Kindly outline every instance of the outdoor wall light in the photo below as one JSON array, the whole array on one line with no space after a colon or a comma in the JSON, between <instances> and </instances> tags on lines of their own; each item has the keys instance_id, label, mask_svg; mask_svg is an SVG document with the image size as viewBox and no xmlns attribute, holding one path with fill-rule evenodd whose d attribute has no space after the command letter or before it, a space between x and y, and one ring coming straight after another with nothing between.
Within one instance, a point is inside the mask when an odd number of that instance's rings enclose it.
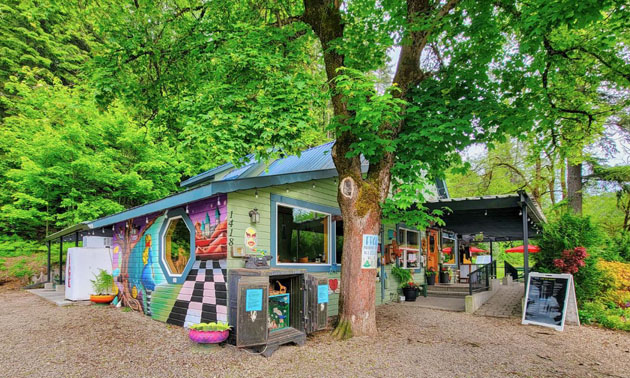
<instances>
[{"instance_id":1,"label":"outdoor wall light","mask_svg":"<svg viewBox=\"0 0 630 378\"><path fill-rule=\"evenodd\" d=\"M484 215L487 216L488 215L488 211L486 210L485 209Z\"/></svg>"},{"instance_id":2,"label":"outdoor wall light","mask_svg":"<svg viewBox=\"0 0 630 378\"><path fill-rule=\"evenodd\" d=\"M258 198L258 192L256 188L255 194L255 198Z\"/></svg>"},{"instance_id":3,"label":"outdoor wall light","mask_svg":"<svg viewBox=\"0 0 630 378\"><path fill-rule=\"evenodd\" d=\"M258 223L260 220L260 215L255 207L254 209L249 211L249 215L251 223Z\"/></svg>"}]
</instances>

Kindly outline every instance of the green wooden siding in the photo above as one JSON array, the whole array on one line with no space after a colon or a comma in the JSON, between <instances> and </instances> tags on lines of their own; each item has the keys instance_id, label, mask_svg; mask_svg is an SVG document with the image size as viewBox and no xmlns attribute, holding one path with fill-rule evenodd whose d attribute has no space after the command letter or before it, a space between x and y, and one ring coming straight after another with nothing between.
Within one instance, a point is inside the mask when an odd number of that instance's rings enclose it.
<instances>
[{"instance_id":1,"label":"green wooden siding","mask_svg":"<svg viewBox=\"0 0 630 378\"><path fill-rule=\"evenodd\" d=\"M257 232L257 248L270 252L273 235L270 234L271 226L271 198L272 194L330 207L338 208L336 180L331 178L287 185L228 193L228 234L234 244L228 248L228 268L244 268L244 259L232 256L232 250L236 251L237 247L247 252L244 242L245 229L249 227L255 228ZM381 299L381 282L376 282L375 289L376 305L397 300L399 284L391 274L391 264L385 268L385 293L384 300ZM338 314L339 293L329 294L329 302L328 311L330 317ZM256 224L250 224L249 211L255 208L259 211L260 217L260 222ZM340 280L340 272L333 273L312 273L317 276ZM385 225L385 244L389 244L388 230L396 231L395 225ZM418 282L424 282L423 274L414 273L414 279Z\"/></svg>"}]
</instances>

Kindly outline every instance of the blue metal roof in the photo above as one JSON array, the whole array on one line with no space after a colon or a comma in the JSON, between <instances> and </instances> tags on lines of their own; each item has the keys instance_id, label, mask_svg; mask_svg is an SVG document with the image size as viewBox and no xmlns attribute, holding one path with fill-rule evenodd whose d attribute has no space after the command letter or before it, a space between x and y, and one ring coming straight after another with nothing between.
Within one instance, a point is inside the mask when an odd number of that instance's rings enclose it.
<instances>
[{"instance_id":1,"label":"blue metal roof","mask_svg":"<svg viewBox=\"0 0 630 378\"><path fill-rule=\"evenodd\" d=\"M331 155L331 151L334 141L315 147L311 148L302 152L299 157L295 155L279 159L270 164L266 171L261 174L266 176L280 174L326 169L333 169L335 166Z\"/></svg>"}]
</instances>

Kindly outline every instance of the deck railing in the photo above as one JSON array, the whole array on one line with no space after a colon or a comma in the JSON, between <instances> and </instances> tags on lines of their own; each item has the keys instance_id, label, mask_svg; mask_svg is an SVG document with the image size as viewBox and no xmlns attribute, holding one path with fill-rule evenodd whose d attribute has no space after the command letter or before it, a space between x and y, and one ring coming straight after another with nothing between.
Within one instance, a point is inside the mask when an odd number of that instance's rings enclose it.
<instances>
[{"instance_id":1,"label":"deck railing","mask_svg":"<svg viewBox=\"0 0 630 378\"><path fill-rule=\"evenodd\" d=\"M518 281L518 280L523 278L523 270L524 269L515 267L506 261L504 263L505 274L506 276L510 275L512 277L513 281Z\"/></svg>"},{"instance_id":2,"label":"deck railing","mask_svg":"<svg viewBox=\"0 0 630 378\"><path fill-rule=\"evenodd\" d=\"M496 277L496 259L490 263L482 266L469 274L469 294L471 295L476 292L485 291L489 290L490 286L490 280Z\"/></svg>"}]
</instances>

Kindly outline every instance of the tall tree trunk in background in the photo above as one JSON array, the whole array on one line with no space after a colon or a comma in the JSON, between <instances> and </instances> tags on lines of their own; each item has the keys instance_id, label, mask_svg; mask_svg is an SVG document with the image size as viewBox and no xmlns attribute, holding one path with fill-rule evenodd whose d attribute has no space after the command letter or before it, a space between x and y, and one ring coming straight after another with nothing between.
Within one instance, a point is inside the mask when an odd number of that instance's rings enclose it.
<instances>
[{"instance_id":1,"label":"tall tree trunk in background","mask_svg":"<svg viewBox=\"0 0 630 378\"><path fill-rule=\"evenodd\" d=\"M582 216L582 163L572 164L568 162L568 169L567 192L569 204L569 208L574 214Z\"/></svg>"},{"instance_id":2,"label":"tall tree trunk in background","mask_svg":"<svg viewBox=\"0 0 630 378\"><path fill-rule=\"evenodd\" d=\"M542 162L539 154L536 159L535 164L535 170L534 181L532 187L532 195L535 201L540 204L542 200Z\"/></svg>"},{"instance_id":3,"label":"tall tree trunk in background","mask_svg":"<svg viewBox=\"0 0 630 378\"><path fill-rule=\"evenodd\" d=\"M567 163L566 159L562 159L560 166L560 182L562 194L562 200L565 200L567 197L567 173L566 168L568 163Z\"/></svg>"}]
</instances>

